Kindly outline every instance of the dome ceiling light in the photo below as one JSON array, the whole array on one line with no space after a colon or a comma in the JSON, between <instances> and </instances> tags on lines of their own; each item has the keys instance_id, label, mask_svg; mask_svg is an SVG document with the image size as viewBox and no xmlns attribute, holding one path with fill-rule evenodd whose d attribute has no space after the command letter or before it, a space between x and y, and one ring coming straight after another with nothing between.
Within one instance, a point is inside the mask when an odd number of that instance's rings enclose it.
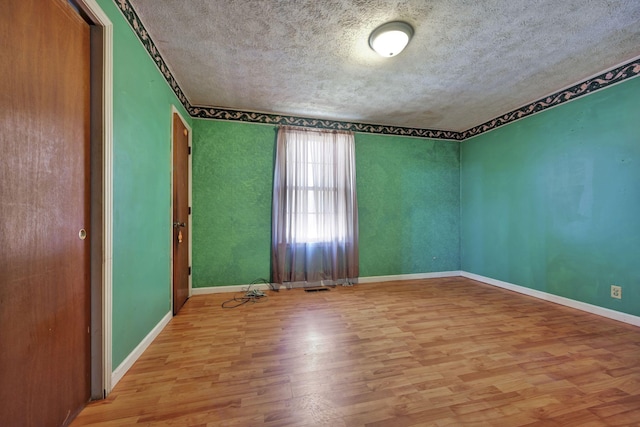
<instances>
[{"instance_id":1,"label":"dome ceiling light","mask_svg":"<svg viewBox=\"0 0 640 427\"><path fill-rule=\"evenodd\" d=\"M413 35L413 29L407 22L396 21L383 24L374 30L369 37L369 46L380 55L384 57L390 57L398 55L407 45Z\"/></svg>"}]
</instances>

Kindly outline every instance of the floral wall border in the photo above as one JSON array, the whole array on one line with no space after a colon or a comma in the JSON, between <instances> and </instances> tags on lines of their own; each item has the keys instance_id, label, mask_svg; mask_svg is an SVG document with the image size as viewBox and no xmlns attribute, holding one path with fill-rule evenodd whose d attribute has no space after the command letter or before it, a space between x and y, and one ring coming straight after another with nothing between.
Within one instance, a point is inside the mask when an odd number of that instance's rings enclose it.
<instances>
[{"instance_id":1,"label":"floral wall border","mask_svg":"<svg viewBox=\"0 0 640 427\"><path fill-rule=\"evenodd\" d=\"M362 123L356 123L291 116L235 110L222 109L211 107L192 107L189 111L192 117L201 118L266 124L309 127L323 129L349 131L367 133L381 134L451 140L460 140L460 132L452 131L426 129Z\"/></svg>"},{"instance_id":2,"label":"floral wall border","mask_svg":"<svg viewBox=\"0 0 640 427\"><path fill-rule=\"evenodd\" d=\"M192 117L232 121L278 125L300 126L336 130L345 130L357 132L461 141L481 134L542 111L640 75L640 57L625 64L550 95L462 132L361 123L355 123L244 111L202 106L192 106L183 92L134 9L128 0L114 0L119 9L184 107Z\"/></svg>"},{"instance_id":3,"label":"floral wall border","mask_svg":"<svg viewBox=\"0 0 640 427\"><path fill-rule=\"evenodd\" d=\"M180 87L147 31L139 17L128 0L113 0L146 50L171 88L174 92L178 99L188 112L191 106L186 96Z\"/></svg>"},{"instance_id":4,"label":"floral wall border","mask_svg":"<svg viewBox=\"0 0 640 427\"><path fill-rule=\"evenodd\" d=\"M621 82L640 75L640 57L618 67L602 73L597 76L576 84L566 89L561 90L541 99L537 100L517 109L462 132L460 140L464 140L481 134L561 104Z\"/></svg>"}]
</instances>

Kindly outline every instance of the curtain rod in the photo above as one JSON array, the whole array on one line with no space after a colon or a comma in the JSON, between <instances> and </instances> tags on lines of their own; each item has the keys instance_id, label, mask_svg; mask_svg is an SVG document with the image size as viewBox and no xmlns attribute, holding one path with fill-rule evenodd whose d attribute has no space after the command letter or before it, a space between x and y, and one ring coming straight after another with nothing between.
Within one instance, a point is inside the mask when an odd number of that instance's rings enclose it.
<instances>
[{"instance_id":1,"label":"curtain rod","mask_svg":"<svg viewBox=\"0 0 640 427\"><path fill-rule=\"evenodd\" d=\"M278 125L276 128L277 130L282 129L288 129L304 131L313 132L337 133L353 134L354 132L346 130L325 129L321 128L315 128L307 127L292 125Z\"/></svg>"}]
</instances>

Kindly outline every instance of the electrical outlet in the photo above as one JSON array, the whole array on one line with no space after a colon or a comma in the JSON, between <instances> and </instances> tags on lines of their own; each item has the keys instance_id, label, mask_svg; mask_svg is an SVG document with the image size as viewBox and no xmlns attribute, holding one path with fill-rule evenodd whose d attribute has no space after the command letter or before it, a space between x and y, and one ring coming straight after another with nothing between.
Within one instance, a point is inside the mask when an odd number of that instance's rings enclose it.
<instances>
[{"instance_id":1,"label":"electrical outlet","mask_svg":"<svg viewBox=\"0 0 640 427\"><path fill-rule=\"evenodd\" d=\"M622 288L621 286L611 285L611 296L612 298L621 299L622 297Z\"/></svg>"}]
</instances>

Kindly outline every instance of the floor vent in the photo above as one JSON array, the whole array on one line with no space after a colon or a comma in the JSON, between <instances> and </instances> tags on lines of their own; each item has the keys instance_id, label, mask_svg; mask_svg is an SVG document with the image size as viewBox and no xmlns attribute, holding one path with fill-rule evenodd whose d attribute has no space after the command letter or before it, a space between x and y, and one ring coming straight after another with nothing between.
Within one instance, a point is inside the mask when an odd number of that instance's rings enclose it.
<instances>
[{"instance_id":1,"label":"floor vent","mask_svg":"<svg viewBox=\"0 0 640 427\"><path fill-rule=\"evenodd\" d=\"M316 292L325 291L329 291L330 289L326 287L317 287L313 288L305 288L305 292Z\"/></svg>"}]
</instances>

